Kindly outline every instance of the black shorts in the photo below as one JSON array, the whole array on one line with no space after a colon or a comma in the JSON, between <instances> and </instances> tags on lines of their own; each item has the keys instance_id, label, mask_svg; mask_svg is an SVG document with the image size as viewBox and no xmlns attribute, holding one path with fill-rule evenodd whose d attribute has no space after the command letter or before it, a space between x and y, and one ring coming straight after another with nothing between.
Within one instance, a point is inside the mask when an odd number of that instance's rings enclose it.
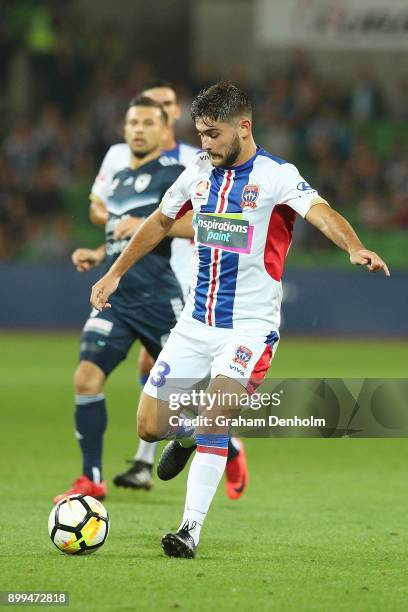
<instances>
[{"instance_id":1,"label":"black shorts","mask_svg":"<svg viewBox=\"0 0 408 612\"><path fill-rule=\"evenodd\" d=\"M137 314L123 311L114 306L101 312L92 311L83 328L80 340L80 361L90 361L102 369L106 376L126 357L130 348L136 340L140 340L152 357L156 359L167 339L171 329L175 326L183 305L182 300L177 298L169 302L149 304L145 309L140 309Z\"/></svg>"}]
</instances>

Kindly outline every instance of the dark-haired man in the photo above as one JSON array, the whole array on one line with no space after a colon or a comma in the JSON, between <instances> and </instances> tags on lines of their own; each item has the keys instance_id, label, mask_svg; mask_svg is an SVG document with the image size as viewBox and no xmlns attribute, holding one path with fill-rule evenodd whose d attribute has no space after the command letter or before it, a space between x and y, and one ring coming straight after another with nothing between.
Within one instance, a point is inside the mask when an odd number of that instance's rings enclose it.
<instances>
[{"instance_id":1,"label":"dark-haired man","mask_svg":"<svg viewBox=\"0 0 408 612\"><path fill-rule=\"evenodd\" d=\"M180 400L189 382L212 376L200 409L201 420L195 430L196 453L189 470L185 508L179 531L165 535L162 540L163 551L170 556L194 558L202 526L225 467L228 441L228 417L235 415L241 400L253 392L265 377L279 340L280 307L282 295L281 278L296 216L300 214L349 254L351 264L366 265L371 272L382 271L389 276L387 266L377 254L365 248L347 221L333 209L302 177L293 165L271 155L255 144L252 133L252 109L247 95L231 83L217 83L199 94L192 104L192 117L202 142L203 153L182 174L166 193L161 206L134 236L127 248L104 277L94 285L90 302L102 312L126 270L164 237L177 219L191 207L194 211L195 240L198 265L189 299L153 369L140 401L138 413L138 432L143 439L152 440L176 435L184 446L187 422L181 418L176 422L171 412L175 394ZM174 475L183 465L184 449L178 440L170 442L164 453L163 462ZM227 398L239 398L234 406Z\"/></svg>"},{"instance_id":2,"label":"dark-haired man","mask_svg":"<svg viewBox=\"0 0 408 612\"><path fill-rule=\"evenodd\" d=\"M174 159L185 167L191 163L199 149L177 139L175 133L175 124L181 115L181 110L174 87L169 81L157 80L147 84L142 94L161 104L168 118L167 130L162 144L164 156ZM104 225L107 219L107 212L104 202L114 174L128 165L131 152L127 142L112 145L106 155L93 185L91 195L90 215L93 222ZM116 486L136 489L150 489L153 483L152 473L157 444L139 440L138 448L129 468L124 472L118 474L112 479ZM243 493L248 483L248 472L243 442L232 437L229 443L228 462L226 473L226 493L232 499L238 499ZM186 298L190 287L193 265L193 250L191 241L184 238L174 237L171 246L172 252L170 263L182 288L184 298ZM154 363L154 358L147 352L146 347L142 346L139 355L139 372L141 389L147 381L149 373ZM130 238L136 229L133 220L124 219L117 225L117 232L122 232L124 237Z\"/></svg>"},{"instance_id":3,"label":"dark-haired man","mask_svg":"<svg viewBox=\"0 0 408 612\"><path fill-rule=\"evenodd\" d=\"M155 359L158 355L171 329L175 324L183 306L182 291L170 265L171 243L169 236L192 237L191 219L185 218L176 224L171 233L142 260L130 268L122 280L110 310L103 312L93 311L84 326L80 343L80 362L74 376L76 412L76 431L83 458L82 476L76 480L69 491L54 498L55 503L67 494L79 493L103 499L108 491L102 475L102 442L107 420L104 386L108 376L126 356L132 344L139 338ZM107 271L129 242L129 235L124 229L124 223L133 230L140 225L142 220L157 209L167 189L184 169L174 159L161 156L162 143L167 131L167 116L160 104L147 97L139 96L131 101L125 118L124 135L131 154L130 160L112 175L105 193L104 203L108 217L105 227L106 243L97 249L77 249L73 254L73 262L79 271L85 271L102 263Z\"/></svg>"},{"instance_id":4,"label":"dark-haired man","mask_svg":"<svg viewBox=\"0 0 408 612\"><path fill-rule=\"evenodd\" d=\"M175 130L175 124L182 114L175 90L172 84L164 80L156 80L146 85L141 95L146 96L161 104L168 117L167 130L162 145L162 154L172 158L185 167L190 164L199 149L187 143L176 139ZM90 218L96 225L104 225L107 219L106 208L104 202L107 186L114 173L127 165L131 154L128 144L125 142L112 145L107 152L91 190ZM191 250L185 240L176 238L172 243L172 258L171 262L185 295L188 291L191 274L191 265L189 265Z\"/></svg>"}]
</instances>

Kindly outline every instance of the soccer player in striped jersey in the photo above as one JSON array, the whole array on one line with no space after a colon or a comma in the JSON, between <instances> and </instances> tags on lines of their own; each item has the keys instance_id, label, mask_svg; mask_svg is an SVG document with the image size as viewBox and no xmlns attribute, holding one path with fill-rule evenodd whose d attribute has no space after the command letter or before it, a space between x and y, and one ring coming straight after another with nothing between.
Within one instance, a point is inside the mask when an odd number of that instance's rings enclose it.
<instances>
[{"instance_id":1,"label":"soccer player in striped jersey","mask_svg":"<svg viewBox=\"0 0 408 612\"><path fill-rule=\"evenodd\" d=\"M227 399L233 397L248 397L264 379L279 342L280 309L282 297L281 278L296 216L302 216L348 254L351 264L366 266L371 272L383 271L388 277L389 272L385 263L376 253L365 248L348 222L327 203L299 173L295 166L270 154L255 143L252 132L252 107L247 95L234 85L221 82L200 93L192 103L192 117L202 142L203 153L197 156L197 161L186 169L165 194L161 208L146 221L108 272L92 289L91 302L99 311L109 306L108 299L115 291L122 276L131 265L156 245L182 215L191 208L194 212L196 267L189 299L178 322L156 362L140 400L138 412L138 432L141 437L150 441L177 436L177 440L170 443L163 460L177 465L177 456L188 443L183 437L188 435L183 417L169 418L171 394L187 391L193 382L212 376L199 414L212 416L209 421L201 421L195 431L196 452L189 471L184 512L178 531L167 533L161 540L166 555L190 558L195 556L203 524L226 464L228 437L228 417L236 415L240 402L234 407ZM213 407L208 411L210 398Z\"/></svg>"},{"instance_id":2,"label":"soccer player in striped jersey","mask_svg":"<svg viewBox=\"0 0 408 612\"><path fill-rule=\"evenodd\" d=\"M181 108L178 102L176 92L171 83L163 80L157 80L146 85L142 93L162 106L168 117L167 135L163 144L162 154L177 161L180 165L187 167L193 160L199 149L176 139L175 124L181 115ZM114 174L128 165L131 154L129 145L125 142L111 146L104 159L91 191L90 217L94 223L104 225L107 218L106 200ZM152 472L157 444L139 440L138 448L129 468L125 472L117 474L113 479L114 485L128 488L149 490L153 486ZM249 479L244 446L241 440L232 437L229 444L225 486L229 499L238 499L246 489ZM193 246L191 241L183 238L174 237L171 245L172 253L170 263L181 286L185 299L189 291L193 265ZM142 345L139 355L139 371L141 388L147 382L149 373L154 364L154 359ZM123 227L124 237L130 238L131 232L127 231L128 220L123 220L118 230ZM166 470L161 470L158 475L163 479L167 479ZM185 460L188 461L189 453L185 450Z\"/></svg>"}]
</instances>

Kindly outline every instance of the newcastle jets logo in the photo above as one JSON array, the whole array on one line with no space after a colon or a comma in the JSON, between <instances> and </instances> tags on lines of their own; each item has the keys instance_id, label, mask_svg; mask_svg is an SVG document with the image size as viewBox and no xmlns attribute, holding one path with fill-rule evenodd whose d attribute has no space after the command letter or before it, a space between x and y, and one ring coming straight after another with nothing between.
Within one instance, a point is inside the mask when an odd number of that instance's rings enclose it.
<instances>
[{"instance_id":1,"label":"newcastle jets logo","mask_svg":"<svg viewBox=\"0 0 408 612\"><path fill-rule=\"evenodd\" d=\"M244 368L246 368L253 355L253 352L248 348L242 345L241 345L237 347L235 351L235 355L232 361L240 365Z\"/></svg>"},{"instance_id":2,"label":"newcastle jets logo","mask_svg":"<svg viewBox=\"0 0 408 612\"><path fill-rule=\"evenodd\" d=\"M152 176L149 174L141 174L136 178L134 186L136 192L139 193L143 191L147 188L151 181Z\"/></svg>"},{"instance_id":3,"label":"newcastle jets logo","mask_svg":"<svg viewBox=\"0 0 408 612\"><path fill-rule=\"evenodd\" d=\"M242 194L241 208L248 208L255 209L257 206L256 202L258 198L260 189L258 185L249 184L244 187Z\"/></svg>"}]
</instances>

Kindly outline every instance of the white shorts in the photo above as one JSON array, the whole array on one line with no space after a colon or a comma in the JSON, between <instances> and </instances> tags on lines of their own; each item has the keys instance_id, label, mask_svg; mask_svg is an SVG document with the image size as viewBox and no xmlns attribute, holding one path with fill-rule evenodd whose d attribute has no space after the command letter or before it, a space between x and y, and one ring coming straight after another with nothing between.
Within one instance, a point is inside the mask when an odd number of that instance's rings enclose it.
<instances>
[{"instance_id":1,"label":"white shorts","mask_svg":"<svg viewBox=\"0 0 408 612\"><path fill-rule=\"evenodd\" d=\"M192 319L188 321L181 319L173 329L152 370L143 391L148 395L167 401L170 393L186 391L204 379L222 375L240 382L252 394L265 377L277 348L279 337L277 331L268 334L212 327Z\"/></svg>"}]
</instances>

